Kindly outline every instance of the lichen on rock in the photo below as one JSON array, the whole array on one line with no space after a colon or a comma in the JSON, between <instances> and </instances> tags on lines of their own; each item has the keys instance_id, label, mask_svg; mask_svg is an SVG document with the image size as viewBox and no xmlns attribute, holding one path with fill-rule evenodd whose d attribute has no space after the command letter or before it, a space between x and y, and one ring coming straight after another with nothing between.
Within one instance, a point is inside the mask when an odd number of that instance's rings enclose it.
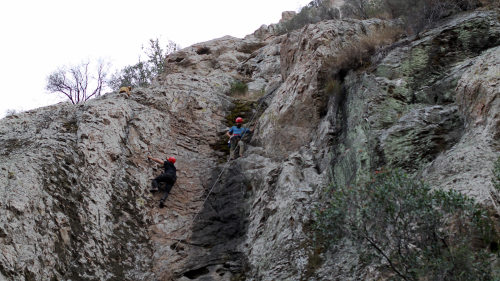
<instances>
[{"instance_id":1,"label":"lichen on rock","mask_svg":"<svg viewBox=\"0 0 500 281\"><path fill-rule=\"evenodd\" d=\"M493 164L499 156L499 105L500 25L497 11L474 11L455 16L415 38L404 38L358 69L336 69L333 60L360 37L375 33L391 23L381 20L334 20L319 22L279 37L263 29L242 39L227 36L191 46L167 56L166 71L158 77L150 88L136 88L127 99L117 93L109 93L78 106L63 103L22 113L0 120L0 252L0 279L16 280L387 280L391 276L382 264L371 264L355 251L351 241L341 241L333 248L324 248L315 242L313 226L327 186L344 186L368 180L375 170L398 168L426 180L436 189L453 189L469 196L498 213L499 195L491 182ZM147 160L148 155L159 157L176 156L177 179L163 209L158 208L159 195L149 193L150 181L161 172L161 167ZM243 157L226 162L227 138L225 134L237 115L256 126ZM235 80L245 81L248 91L239 96L227 96L228 91Z\"/></svg>"}]
</instances>

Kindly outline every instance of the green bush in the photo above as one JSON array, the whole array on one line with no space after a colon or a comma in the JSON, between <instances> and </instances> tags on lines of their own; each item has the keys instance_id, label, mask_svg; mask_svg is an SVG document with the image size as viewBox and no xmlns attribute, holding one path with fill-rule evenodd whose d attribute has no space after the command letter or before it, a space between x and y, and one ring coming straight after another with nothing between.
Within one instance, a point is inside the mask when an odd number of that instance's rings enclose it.
<instances>
[{"instance_id":1,"label":"green bush","mask_svg":"<svg viewBox=\"0 0 500 281\"><path fill-rule=\"evenodd\" d=\"M146 87L150 85L155 77L165 72L165 64L166 56L180 49L179 45L172 41L169 41L165 49L162 48L158 38L149 40L149 46L146 48L142 48L147 58L147 61L140 61L133 65L127 66L113 74L111 78L108 82L111 87L116 90L123 86L142 87Z\"/></svg>"},{"instance_id":2,"label":"green bush","mask_svg":"<svg viewBox=\"0 0 500 281\"><path fill-rule=\"evenodd\" d=\"M492 222L486 211L465 196L453 191L432 191L430 187L424 183L411 178L400 170L377 173L369 182L357 185L327 188L329 201L324 208L318 209L316 228L317 232L316 241L329 241L327 246L346 238L357 243L360 252L371 261L386 264L394 273L394 278L402 280L492 280L492 272L489 259L491 255L487 248L496 238Z\"/></svg>"},{"instance_id":3,"label":"green bush","mask_svg":"<svg viewBox=\"0 0 500 281\"><path fill-rule=\"evenodd\" d=\"M237 80L238 81L233 82L230 87L229 92L230 95L235 94L242 94L247 92L248 88L247 84L241 81Z\"/></svg>"}]
</instances>

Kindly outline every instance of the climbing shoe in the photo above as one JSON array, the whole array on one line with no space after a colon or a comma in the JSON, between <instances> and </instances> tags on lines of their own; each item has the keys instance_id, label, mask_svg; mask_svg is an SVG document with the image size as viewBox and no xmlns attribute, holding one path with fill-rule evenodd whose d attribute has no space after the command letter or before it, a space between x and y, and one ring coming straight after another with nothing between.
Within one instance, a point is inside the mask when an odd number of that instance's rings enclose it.
<instances>
[{"instance_id":1,"label":"climbing shoe","mask_svg":"<svg viewBox=\"0 0 500 281\"><path fill-rule=\"evenodd\" d=\"M153 193L158 192L158 189L155 189L153 188L149 190L151 191L149 192Z\"/></svg>"}]
</instances>

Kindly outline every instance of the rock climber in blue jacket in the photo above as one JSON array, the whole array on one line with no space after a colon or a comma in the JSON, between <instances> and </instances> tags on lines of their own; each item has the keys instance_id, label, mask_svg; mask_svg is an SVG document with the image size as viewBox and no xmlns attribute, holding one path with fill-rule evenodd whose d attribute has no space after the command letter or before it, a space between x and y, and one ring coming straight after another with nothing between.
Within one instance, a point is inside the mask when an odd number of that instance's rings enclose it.
<instances>
[{"instance_id":1,"label":"rock climber in blue jacket","mask_svg":"<svg viewBox=\"0 0 500 281\"><path fill-rule=\"evenodd\" d=\"M232 126L226 134L230 139L230 159L233 160L237 157L235 157L235 152L238 147L239 147L239 157L242 157L245 149L245 144L242 140L242 137L248 134L252 133L250 129L242 127L243 122L243 118L239 117L237 117L235 121L236 121L236 126Z\"/></svg>"}]
</instances>

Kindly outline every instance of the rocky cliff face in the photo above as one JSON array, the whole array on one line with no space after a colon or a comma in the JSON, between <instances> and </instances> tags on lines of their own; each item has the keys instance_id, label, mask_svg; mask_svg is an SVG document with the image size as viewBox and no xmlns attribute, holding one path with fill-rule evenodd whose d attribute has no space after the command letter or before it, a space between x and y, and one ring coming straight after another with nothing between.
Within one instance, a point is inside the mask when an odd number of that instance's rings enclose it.
<instances>
[{"instance_id":1,"label":"rocky cliff face","mask_svg":"<svg viewBox=\"0 0 500 281\"><path fill-rule=\"evenodd\" d=\"M111 93L81 105L58 104L5 118L0 121L0 221L0 280L366 280L384 277L374 267L362 266L348 245L341 245L333 252L317 252L312 243L314 210L327 183L348 184L381 167L399 167L425 178L437 188L455 189L473 197L499 214L499 195L491 183L493 162L499 157L500 25L498 11L481 11L457 16L416 39L404 39L379 53L365 69L338 75L331 62L361 36L375 34L391 24L380 20L337 20L322 22L282 36L263 36L262 30L243 39L225 37L194 45L167 57L167 71L149 89L134 89L131 96ZM229 124L227 120L240 113L256 127L244 157L226 163L224 132ZM149 194L150 181L162 168L146 160L147 155L177 158L178 179L163 209L158 208L159 195ZM229 89L236 79L247 83L249 91L245 95L231 94ZM329 78L340 84L340 91L327 91Z\"/></svg>"}]
</instances>

